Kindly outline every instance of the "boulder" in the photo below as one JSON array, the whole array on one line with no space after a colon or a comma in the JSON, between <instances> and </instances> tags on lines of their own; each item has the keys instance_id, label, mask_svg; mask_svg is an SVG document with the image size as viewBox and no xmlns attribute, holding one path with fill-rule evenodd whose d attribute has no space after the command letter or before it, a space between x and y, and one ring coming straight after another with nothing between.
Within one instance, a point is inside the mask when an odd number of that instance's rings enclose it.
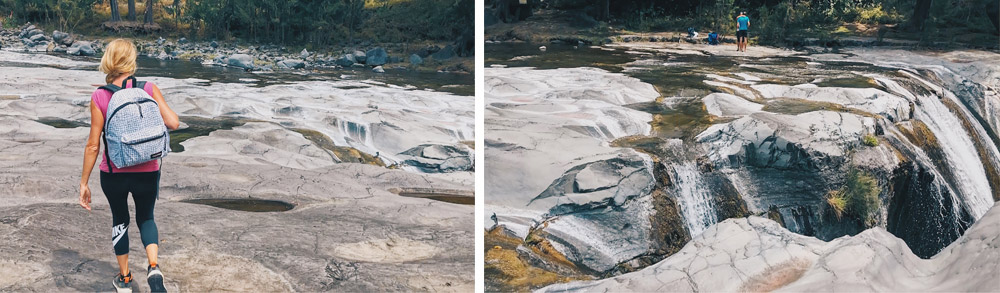
<instances>
[{"instance_id":1,"label":"boulder","mask_svg":"<svg viewBox=\"0 0 1000 293\"><path fill-rule=\"evenodd\" d=\"M30 37L29 40L34 43L38 43L47 39L46 36L45 36L41 34L37 34Z\"/></svg>"},{"instance_id":2,"label":"boulder","mask_svg":"<svg viewBox=\"0 0 1000 293\"><path fill-rule=\"evenodd\" d=\"M159 37L156 42L158 46L159 45L163 45L166 40L162 37Z\"/></svg>"},{"instance_id":3,"label":"boulder","mask_svg":"<svg viewBox=\"0 0 1000 293\"><path fill-rule=\"evenodd\" d=\"M246 69L250 69L254 68L253 58L249 55L245 54L234 54L228 57L227 63L229 66L245 68Z\"/></svg>"},{"instance_id":4,"label":"boulder","mask_svg":"<svg viewBox=\"0 0 1000 293\"><path fill-rule=\"evenodd\" d=\"M351 66L355 63L355 59L354 55L350 54L346 54L334 61L335 64L343 67L347 67Z\"/></svg>"},{"instance_id":5,"label":"boulder","mask_svg":"<svg viewBox=\"0 0 1000 293\"><path fill-rule=\"evenodd\" d=\"M306 65L304 61L300 60L289 59L287 60L283 60L278 62L277 64L279 68L292 69L300 69L305 68Z\"/></svg>"},{"instance_id":6,"label":"boulder","mask_svg":"<svg viewBox=\"0 0 1000 293\"><path fill-rule=\"evenodd\" d=\"M446 60L456 56L454 47L451 45L447 45L446 47L435 53L430 56L436 60Z\"/></svg>"},{"instance_id":7,"label":"boulder","mask_svg":"<svg viewBox=\"0 0 1000 293\"><path fill-rule=\"evenodd\" d=\"M382 66L375 66L372 70L373 72L378 73L384 73L385 71Z\"/></svg>"},{"instance_id":8,"label":"boulder","mask_svg":"<svg viewBox=\"0 0 1000 293\"><path fill-rule=\"evenodd\" d=\"M92 46L91 42L81 41L77 41L72 44L67 50L67 54L73 55L84 56L92 56L96 54L96 52Z\"/></svg>"},{"instance_id":9,"label":"boulder","mask_svg":"<svg viewBox=\"0 0 1000 293\"><path fill-rule=\"evenodd\" d=\"M55 31L54 31L52 35L53 41L57 43L58 44L67 45L71 45L73 40L69 34L57 30Z\"/></svg>"},{"instance_id":10,"label":"boulder","mask_svg":"<svg viewBox=\"0 0 1000 293\"><path fill-rule=\"evenodd\" d=\"M368 65L378 66L388 63L388 57L387 53L384 49L380 47L375 48L370 50L366 52L367 59L365 63Z\"/></svg>"},{"instance_id":11,"label":"boulder","mask_svg":"<svg viewBox=\"0 0 1000 293\"><path fill-rule=\"evenodd\" d=\"M418 55L416 54L412 54L409 59L409 62L413 65L415 66L420 65L423 63L423 59Z\"/></svg>"},{"instance_id":12,"label":"boulder","mask_svg":"<svg viewBox=\"0 0 1000 293\"><path fill-rule=\"evenodd\" d=\"M351 54L354 56L355 60L356 63L360 63L362 64L366 63L367 57L365 51L356 50Z\"/></svg>"},{"instance_id":13,"label":"boulder","mask_svg":"<svg viewBox=\"0 0 1000 293\"><path fill-rule=\"evenodd\" d=\"M441 50L440 46L434 45L430 45L423 48L421 48L416 54L418 55L422 58L426 58L432 54L437 52Z\"/></svg>"},{"instance_id":14,"label":"boulder","mask_svg":"<svg viewBox=\"0 0 1000 293\"><path fill-rule=\"evenodd\" d=\"M303 60L304 59L310 56L310 52L308 52L305 48L300 52L300 56Z\"/></svg>"},{"instance_id":15,"label":"boulder","mask_svg":"<svg viewBox=\"0 0 1000 293\"><path fill-rule=\"evenodd\" d=\"M216 41L212 41L210 44L211 47L214 48L218 48L219 46L219 45Z\"/></svg>"},{"instance_id":16,"label":"boulder","mask_svg":"<svg viewBox=\"0 0 1000 293\"><path fill-rule=\"evenodd\" d=\"M185 38L183 37L181 38L176 42L181 45L188 43L188 40Z\"/></svg>"}]
</instances>

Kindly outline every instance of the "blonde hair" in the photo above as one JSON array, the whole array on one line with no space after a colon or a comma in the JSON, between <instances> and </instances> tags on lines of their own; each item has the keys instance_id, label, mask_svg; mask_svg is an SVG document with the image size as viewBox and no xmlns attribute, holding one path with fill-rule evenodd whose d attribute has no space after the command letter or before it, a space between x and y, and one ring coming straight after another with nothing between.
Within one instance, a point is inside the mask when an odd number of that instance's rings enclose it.
<instances>
[{"instance_id":1,"label":"blonde hair","mask_svg":"<svg viewBox=\"0 0 1000 293\"><path fill-rule=\"evenodd\" d=\"M123 39L115 39L107 45L99 67L100 71L106 74L106 82L110 83L116 78L122 75L130 75L134 74L137 68L136 62L137 52L135 45L130 41Z\"/></svg>"}]
</instances>

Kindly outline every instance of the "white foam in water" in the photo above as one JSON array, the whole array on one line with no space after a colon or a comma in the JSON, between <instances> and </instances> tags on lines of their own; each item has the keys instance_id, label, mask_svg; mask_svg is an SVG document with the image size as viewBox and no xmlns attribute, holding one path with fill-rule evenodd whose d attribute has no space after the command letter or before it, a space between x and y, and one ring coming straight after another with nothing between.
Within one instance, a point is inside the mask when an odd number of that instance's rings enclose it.
<instances>
[{"instance_id":1,"label":"white foam in water","mask_svg":"<svg viewBox=\"0 0 1000 293\"><path fill-rule=\"evenodd\" d=\"M699 235L709 226L718 222L711 192L707 187L697 167L691 161L679 164L674 164L674 177L676 186L674 195L678 202L686 225L692 237Z\"/></svg>"}]
</instances>

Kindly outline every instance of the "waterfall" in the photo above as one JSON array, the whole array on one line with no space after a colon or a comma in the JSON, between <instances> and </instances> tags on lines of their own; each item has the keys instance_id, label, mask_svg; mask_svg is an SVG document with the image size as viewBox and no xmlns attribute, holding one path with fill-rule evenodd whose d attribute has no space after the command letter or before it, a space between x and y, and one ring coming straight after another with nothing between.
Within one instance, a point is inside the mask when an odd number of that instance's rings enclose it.
<instances>
[{"instance_id":1,"label":"waterfall","mask_svg":"<svg viewBox=\"0 0 1000 293\"><path fill-rule=\"evenodd\" d=\"M714 204L714 199L711 192L697 167L693 162L684 162L673 165L674 171L674 194L679 206L686 225L692 237L700 234L709 226L718 222L717 216Z\"/></svg>"},{"instance_id":2,"label":"waterfall","mask_svg":"<svg viewBox=\"0 0 1000 293\"><path fill-rule=\"evenodd\" d=\"M965 203L972 215L977 219L983 216L993 204L992 193L986 172L972 138L963 126L961 113L955 113L943 103L940 99L949 99L958 105L962 105L942 86L934 84L908 72L900 70L904 75L938 91L943 97L932 95L920 95L908 91L891 80L879 79L890 90L916 102L913 118L923 122L937 138L938 143L954 175L955 186L951 186L956 190L954 204Z\"/></svg>"}]
</instances>

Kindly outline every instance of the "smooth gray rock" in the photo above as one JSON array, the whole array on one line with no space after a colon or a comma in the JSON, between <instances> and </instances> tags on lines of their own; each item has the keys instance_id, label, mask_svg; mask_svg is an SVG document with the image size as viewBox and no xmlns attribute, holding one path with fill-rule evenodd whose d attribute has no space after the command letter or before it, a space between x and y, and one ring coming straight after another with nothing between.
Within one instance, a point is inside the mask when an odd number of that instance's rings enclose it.
<instances>
[{"instance_id":1,"label":"smooth gray rock","mask_svg":"<svg viewBox=\"0 0 1000 293\"><path fill-rule=\"evenodd\" d=\"M250 69L254 68L253 58L249 55L245 54L234 54L229 56L226 63L230 66L243 68Z\"/></svg>"},{"instance_id":2,"label":"smooth gray rock","mask_svg":"<svg viewBox=\"0 0 1000 293\"><path fill-rule=\"evenodd\" d=\"M219 46L219 45L216 41L212 41L210 44L211 47L214 48L218 48Z\"/></svg>"},{"instance_id":3,"label":"smooth gray rock","mask_svg":"<svg viewBox=\"0 0 1000 293\"><path fill-rule=\"evenodd\" d=\"M376 48L366 51L366 59L365 64L368 65L377 66L386 64L388 61L388 57L387 53L384 49L380 47L376 47Z\"/></svg>"},{"instance_id":4,"label":"smooth gray rock","mask_svg":"<svg viewBox=\"0 0 1000 293\"><path fill-rule=\"evenodd\" d=\"M90 42L84 41L76 41L67 50L67 54L73 55L86 56L92 56L96 54L96 52L93 48Z\"/></svg>"},{"instance_id":5,"label":"smooth gray rock","mask_svg":"<svg viewBox=\"0 0 1000 293\"><path fill-rule=\"evenodd\" d=\"M423 62L423 58L416 54L412 54L409 58L409 61L411 65L421 65Z\"/></svg>"},{"instance_id":6,"label":"smooth gray rock","mask_svg":"<svg viewBox=\"0 0 1000 293\"><path fill-rule=\"evenodd\" d=\"M357 63L365 64L367 59L367 56L365 52L359 50L355 50L351 55L355 58L354 62Z\"/></svg>"},{"instance_id":7,"label":"smooth gray rock","mask_svg":"<svg viewBox=\"0 0 1000 293\"><path fill-rule=\"evenodd\" d=\"M372 70L373 72L378 73L384 73L385 71L382 66L375 66Z\"/></svg>"},{"instance_id":8,"label":"smooth gray rock","mask_svg":"<svg viewBox=\"0 0 1000 293\"><path fill-rule=\"evenodd\" d=\"M680 292L737 292L760 291L799 292L830 291L991 291L997 288L996 276L1000 273L1000 250L996 249L1000 244L996 231L1000 231L1000 204L997 204L961 237L930 260L921 259L912 253L903 241L881 228L873 228L854 236L847 236L826 242L791 232L771 220L754 216L747 218L729 219L710 228L687 244L682 250L656 264L638 271L601 280L557 284L542 288L538 292L586 291L591 292L615 291L646 292L660 291L664 288Z\"/></svg>"},{"instance_id":9,"label":"smooth gray rock","mask_svg":"<svg viewBox=\"0 0 1000 293\"><path fill-rule=\"evenodd\" d=\"M304 61L300 60L288 59L290 60L283 60L278 62L277 65L282 68L291 69L300 69L305 68L306 64Z\"/></svg>"},{"instance_id":10,"label":"smooth gray rock","mask_svg":"<svg viewBox=\"0 0 1000 293\"><path fill-rule=\"evenodd\" d=\"M437 52L430 55L436 60L447 60L456 56L454 47L453 46L449 44L444 48Z\"/></svg>"},{"instance_id":11,"label":"smooth gray rock","mask_svg":"<svg viewBox=\"0 0 1000 293\"><path fill-rule=\"evenodd\" d=\"M346 54L336 60L334 64L344 67L348 67L354 64L356 59L355 59L354 55L350 54Z\"/></svg>"},{"instance_id":12,"label":"smooth gray rock","mask_svg":"<svg viewBox=\"0 0 1000 293\"><path fill-rule=\"evenodd\" d=\"M304 59L310 56L311 54L304 48L300 53L300 58Z\"/></svg>"},{"instance_id":13,"label":"smooth gray rock","mask_svg":"<svg viewBox=\"0 0 1000 293\"><path fill-rule=\"evenodd\" d=\"M425 144L407 150L399 154L404 160L401 164L415 167L425 172L444 173L462 171L472 171L474 167L472 163L474 159L472 150L464 145L445 145Z\"/></svg>"},{"instance_id":14,"label":"smooth gray rock","mask_svg":"<svg viewBox=\"0 0 1000 293\"><path fill-rule=\"evenodd\" d=\"M58 44L67 45L71 45L73 40L69 34L56 30L57 31L53 31L52 37L54 42Z\"/></svg>"},{"instance_id":15,"label":"smooth gray rock","mask_svg":"<svg viewBox=\"0 0 1000 293\"><path fill-rule=\"evenodd\" d=\"M389 190L401 188L421 188L437 192L472 191L475 176L470 172L433 174L354 163L338 163L326 150L293 129L308 129L323 133L340 146L351 146L372 154L379 149L387 162L396 162L395 154L422 144L453 144L474 138L474 98L439 92L407 89L350 81L301 81L261 87L238 83L204 84L202 80L149 76L164 91L164 97L191 127L200 120L210 121L242 116L256 121L183 141L184 150L165 159L155 217L160 233L160 262L165 269L167 290L203 292L224 288L240 291L341 291L345 292L404 291L473 292L475 253L474 249L473 206L396 195ZM63 150L81 149L90 128L55 128L35 121L41 113L79 122L89 121L89 113L84 111L90 96L66 95L67 89L93 91L92 87L78 81L98 78L93 70L67 70L48 67L4 67L0 67L0 88L18 88L31 93L32 99L5 100L0 122L0 210L0 235L5 235L0 250L0 288L12 291L113 291L107 281L118 269L108 240L111 216L96 170L90 180L94 210L88 212L75 203L80 177L80 152ZM284 201L296 205L292 211L256 213L183 202L193 199L263 199ZM0 60L22 59L41 64L96 68L96 63L43 54L25 54L0 50ZM130 229L132 269L146 265L138 230L134 225ZM301 107L299 114L276 117L274 110L294 105ZM148 288L141 268L135 272L137 292ZM24 80L48 80L43 83L25 83ZM24 280L53 280L49 282L28 282ZM360 138L361 128L368 137Z\"/></svg>"},{"instance_id":16,"label":"smooth gray rock","mask_svg":"<svg viewBox=\"0 0 1000 293\"><path fill-rule=\"evenodd\" d=\"M491 196L486 198L486 215L496 213L498 222L519 237L526 237L530 229L543 229L548 240L572 261L593 270L602 272L612 269L619 263L650 252L652 247L649 216L653 211L650 196L654 184L650 158L631 149L610 147L609 142L624 136L649 134L651 115L623 106L652 101L660 96L651 85L624 75L591 68L570 68L543 70L523 68L489 68L485 70L486 114L486 158L488 167L485 185Z\"/></svg>"}]
</instances>

